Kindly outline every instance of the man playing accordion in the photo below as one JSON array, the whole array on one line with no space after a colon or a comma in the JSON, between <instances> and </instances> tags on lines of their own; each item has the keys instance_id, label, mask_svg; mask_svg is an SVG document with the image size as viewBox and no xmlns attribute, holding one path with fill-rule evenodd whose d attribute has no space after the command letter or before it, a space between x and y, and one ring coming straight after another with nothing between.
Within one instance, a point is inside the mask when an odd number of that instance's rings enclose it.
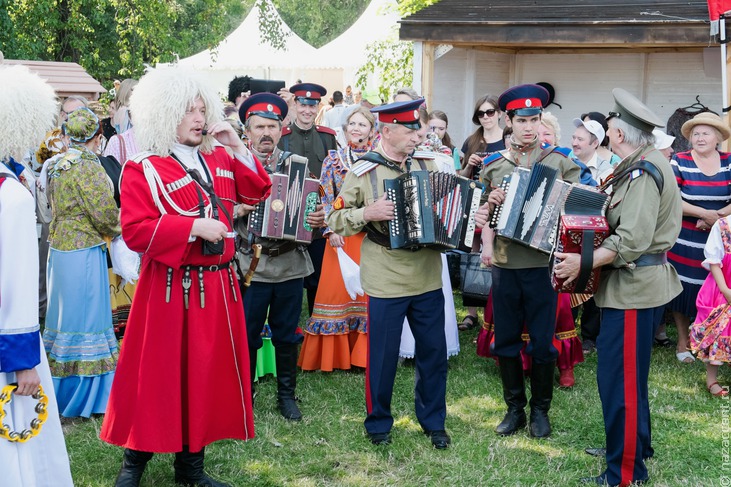
<instances>
[{"instance_id":1,"label":"man playing accordion","mask_svg":"<svg viewBox=\"0 0 731 487\"><path fill-rule=\"evenodd\" d=\"M511 435L524 428L527 422L524 409L527 403L520 352L524 344L521 336L525 323L530 337L527 353L532 357L530 415L529 430L532 437L548 437L551 432L548 414L552 398L554 370L558 353L553 344L558 294L552 288L548 270L549 258L547 254L501 236L494 238L494 233L486 228L483 235L483 262L488 261L493 265L493 301L495 336L495 354L499 360L504 399L508 408L506 415L496 429L497 434L504 436ZM529 84L511 87L498 98L499 108L506 113L506 122L513 130L509 143L509 148L489 156L485 161L480 175L485 187L493 188L488 197L488 206L491 213L505 201L505 191L498 187L505 176L511 174L516 167L532 168L539 163L559 171L557 176L568 182L577 182L581 173L578 166L553 146L543 149L537 136L544 104L548 104L549 92L541 86Z\"/></svg>"}]
</instances>

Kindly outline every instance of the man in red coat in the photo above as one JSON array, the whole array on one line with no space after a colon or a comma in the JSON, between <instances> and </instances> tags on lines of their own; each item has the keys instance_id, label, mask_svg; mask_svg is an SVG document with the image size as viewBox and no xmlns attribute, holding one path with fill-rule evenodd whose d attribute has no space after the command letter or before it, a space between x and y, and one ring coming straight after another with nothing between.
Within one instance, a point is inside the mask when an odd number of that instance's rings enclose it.
<instances>
[{"instance_id":1,"label":"man in red coat","mask_svg":"<svg viewBox=\"0 0 731 487\"><path fill-rule=\"evenodd\" d=\"M121 221L124 238L129 248L142 254L140 276L101 434L102 440L125 447L123 465L115 485L136 487L153 452L175 452L175 482L184 485L224 486L203 473L204 446L223 438L248 439L254 436L247 341L242 298L231 263L234 253L232 221L234 203L255 204L269 196L271 181L261 164L247 149L228 123L222 121L222 106L214 90L195 74L178 68L156 68L142 77L129 102L139 146L142 151L124 165L121 180Z\"/></svg>"}]
</instances>

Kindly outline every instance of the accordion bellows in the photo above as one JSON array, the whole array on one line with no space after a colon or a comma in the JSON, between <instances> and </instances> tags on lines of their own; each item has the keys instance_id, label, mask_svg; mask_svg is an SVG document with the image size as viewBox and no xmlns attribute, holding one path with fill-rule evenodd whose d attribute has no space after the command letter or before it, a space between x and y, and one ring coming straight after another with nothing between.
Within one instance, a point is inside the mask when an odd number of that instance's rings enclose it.
<instances>
[{"instance_id":1,"label":"accordion bellows","mask_svg":"<svg viewBox=\"0 0 731 487\"><path fill-rule=\"evenodd\" d=\"M507 193L503 204L497 207L492 216L490 226L495 229L497 235L535 249L547 254L551 253L555 244L556 229L562 204L572 185L558 178L558 170L543 164L537 164L531 169L519 167L504 178L500 187Z\"/></svg>"},{"instance_id":2,"label":"accordion bellows","mask_svg":"<svg viewBox=\"0 0 731 487\"><path fill-rule=\"evenodd\" d=\"M593 188L577 184L572 186L564 204L559 227L556 248L556 252L575 253L581 254L581 267L579 275L575 280L567 284L551 272L552 285L556 291L572 293L595 293L598 287L601 268L593 269L593 251L608 237L610 230L605 215L609 200L608 195ZM552 264L556 264L558 259L554 258Z\"/></svg>"},{"instance_id":3,"label":"accordion bellows","mask_svg":"<svg viewBox=\"0 0 731 487\"><path fill-rule=\"evenodd\" d=\"M460 176L441 172L413 171L402 175L397 178L383 181L387 199L394 202L394 217L388 224L389 229L390 247L394 249L428 247L439 250L450 249L460 249L469 252L472 246L475 230L475 215L480 205L480 199L484 186L479 183Z\"/></svg>"},{"instance_id":4,"label":"accordion bellows","mask_svg":"<svg viewBox=\"0 0 731 487\"><path fill-rule=\"evenodd\" d=\"M592 187L564 181L559 178L558 170L542 164L535 164L532 169L518 167L503 179L500 186L506 193L504 203L495 209L489 225L496 230L497 235L547 254L555 252L577 253L582 255L581 271L578 278L567 285L554 275L551 264L551 276L552 285L556 291L574 293L594 293L598 286L600 269L592 269L593 251L610 234L605 214L610 196ZM554 257L550 264L558 263Z\"/></svg>"}]
</instances>

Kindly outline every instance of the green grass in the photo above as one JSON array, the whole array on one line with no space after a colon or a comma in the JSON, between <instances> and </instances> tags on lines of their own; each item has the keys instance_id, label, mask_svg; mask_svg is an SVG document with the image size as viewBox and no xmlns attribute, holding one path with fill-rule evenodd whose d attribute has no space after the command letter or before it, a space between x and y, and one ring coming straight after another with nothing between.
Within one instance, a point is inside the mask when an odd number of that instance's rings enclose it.
<instances>
[{"instance_id":1,"label":"green grass","mask_svg":"<svg viewBox=\"0 0 731 487\"><path fill-rule=\"evenodd\" d=\"M392 446L373 447L364 433L364 376L362 371L325 373L316 372L300 373L297 391L304 419L300 424L283 420L276 411L276 383L272 377L263 378L258 386L255 413L256 438L248 442L222 441L207 447L206 470L215 477L237 486L575 486L579 477L602 473L604 461L584 454L583 448L603 445L604 438L601 408L596 385L596 353L575 368L577 382L573 390L556 389L550 415L554 434L547 440L533 440L524 432L508 438L497 437L493 430L504 414L500 380L494 363L476 356L474 342L478 330L460 333L462 352L449 360L446 425L454 444L446 451L436 451L421 432L413 411L413 365L399 367L392 406L395 421ZM731 406L731 401L711 397L705 389L705 370L702 364L681 365L675 358L674 349L654 349L649 387L655 457L647 462L653 486L718 486L722 475L731 476L731 469L723 470L721 422L731 420L728 408L724 419L721 405ZM76 486L111 486L121 463L122 450L99 441L101 417L67 424L67 443ZM144 475L142 485L159 487L172 486L172 455L155 455ZM731 383L727 368L721 369L721 384ZM457 308L461 319L467 312L462 308Z\"/></svg>"}]
</instances>

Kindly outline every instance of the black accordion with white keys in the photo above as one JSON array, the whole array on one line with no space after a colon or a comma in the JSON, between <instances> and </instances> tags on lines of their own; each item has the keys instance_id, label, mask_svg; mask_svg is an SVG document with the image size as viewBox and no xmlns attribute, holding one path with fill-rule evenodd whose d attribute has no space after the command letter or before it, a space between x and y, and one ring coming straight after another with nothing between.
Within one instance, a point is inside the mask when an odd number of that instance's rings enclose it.
<instances>
[{"instance_id":1,"label":"black accordion with white keys","mask_svg":"<svg viewBox=\"0 0 731 487\"><path fill-rule=\"evenodd\" d=\"M495 229L497 235L535 249L547 254L551 254L556 238L556 233L562 206L572 184L560 179L558 170L540 163L534 165L532 169L518 167L510 174L505 176L500 186L506 192L506 197L502 205L495 207L489 226Z\"/></svg>"},{"instance_id":2,"label":"black accordion with white keys","mask_svg":"<svg viewBox=\"0 0 731 487\"><path fill-rule=\"evenodd\" d=\"M469 252L472 246L475 230L475 215L480 205L480 199L484 186L477 182L450 173L423 171L412 171L393 179L384 181L385 197L394 203L394 219L388 222L390 245L391 249L416 249L426 246L437 250L458 249Z\"/></svg>"}]
</instances>

